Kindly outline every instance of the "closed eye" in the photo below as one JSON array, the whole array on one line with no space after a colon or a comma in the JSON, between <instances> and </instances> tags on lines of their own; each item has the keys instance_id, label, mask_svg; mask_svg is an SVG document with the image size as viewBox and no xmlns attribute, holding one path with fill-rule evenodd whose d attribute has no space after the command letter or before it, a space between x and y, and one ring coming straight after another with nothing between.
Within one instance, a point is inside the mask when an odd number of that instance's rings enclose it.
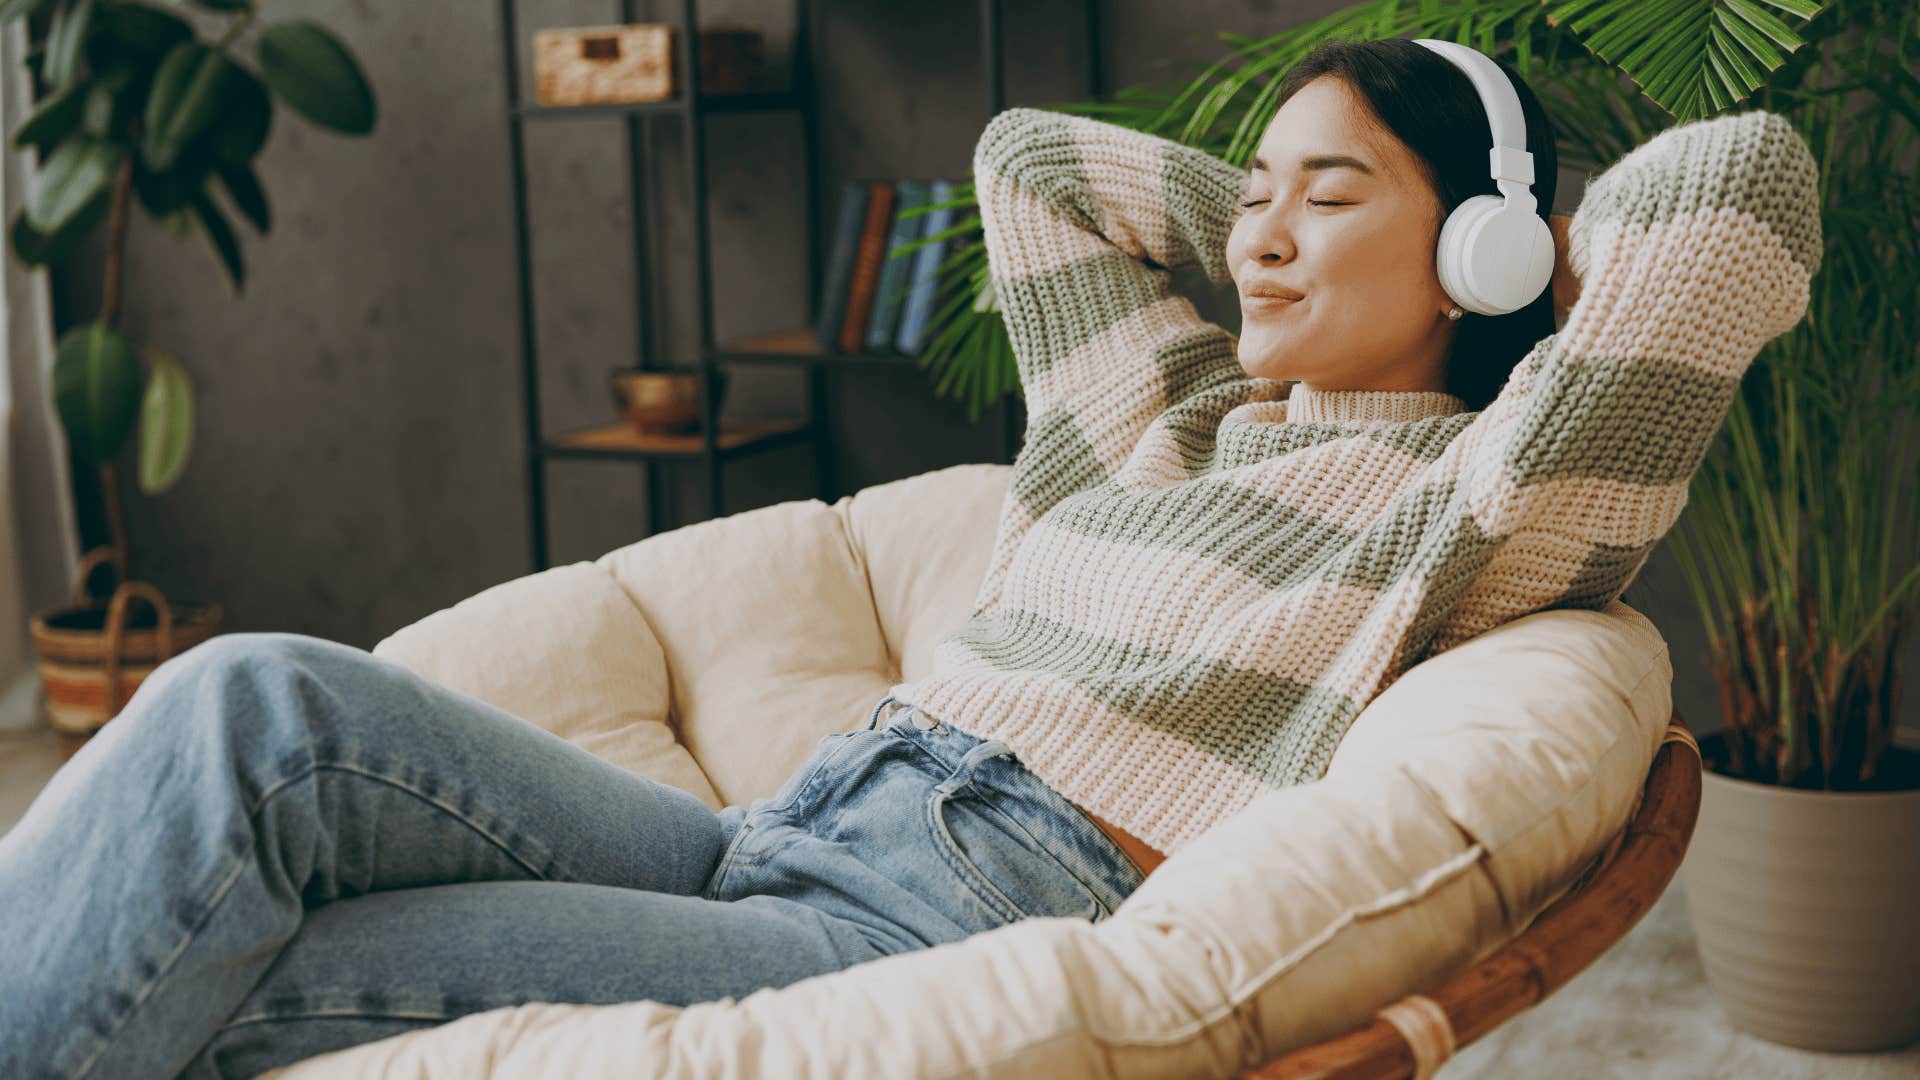
<instances>
[{"instance_id":1,"label":"closed eye","mask_svg":"<svg viewBox=\"0 0 1920 1080\"><path fill-rule=\"evenodd\" d=\"M1351 205L1351 203L1343 201L1315 200L1308 200L1309 205L1336 206ZM1261 199L1260 200L1242 201L1239 205L1243 208L1249 208L1266 203L1271 200Z\"/></svg>"}]
</instances>

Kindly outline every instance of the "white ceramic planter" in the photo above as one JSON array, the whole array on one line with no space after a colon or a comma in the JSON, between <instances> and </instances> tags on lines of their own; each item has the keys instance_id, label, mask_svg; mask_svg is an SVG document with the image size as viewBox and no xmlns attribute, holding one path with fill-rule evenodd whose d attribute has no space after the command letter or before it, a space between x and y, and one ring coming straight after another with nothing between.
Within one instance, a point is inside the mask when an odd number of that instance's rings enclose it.
<instances>
[{"instance_id":1,"label":"white ceramic planter","mask_svg":"<svg viewBox=\"0 0 1920 1080\"><path fill-rule=\"evenodd\" d=\"M1735 1027L1770 1041L1824 1051L1883 1051L1920 1041L1920 791L1853 793L1792 789L1731 778L1706 770L1697 826L1680 871L1708 983Z\"/></svg>"}]
</instances>

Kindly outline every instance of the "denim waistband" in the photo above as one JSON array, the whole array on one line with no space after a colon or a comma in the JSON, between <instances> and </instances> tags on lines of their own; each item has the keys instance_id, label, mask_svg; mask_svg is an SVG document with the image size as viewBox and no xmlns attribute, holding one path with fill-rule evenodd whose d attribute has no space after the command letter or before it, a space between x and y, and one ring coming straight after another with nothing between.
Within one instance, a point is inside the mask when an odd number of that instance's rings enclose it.
<instances>
[{"instance_id":1,"label":"denim waistband","mask_svg":"<svg viewBox=\"0 0 1920 1080\"><path fill-rule=\"evenodd\" d=\"M1048 845L1053 854L1098 895L1101 902L1114 911L1145 877L1127 853L1084 812L1027 769L1007 743L998 739L982 739L947 724L909 703L888 695L875 706L865 729L900 727L900 735L915 742L953 772L939 785L950 792L974 780L994 794L998 806L1030 822L1043 819L1057 828L1033 830L1042 835L1064 831L1067 842Z\"/></svg>"}]
</instances>

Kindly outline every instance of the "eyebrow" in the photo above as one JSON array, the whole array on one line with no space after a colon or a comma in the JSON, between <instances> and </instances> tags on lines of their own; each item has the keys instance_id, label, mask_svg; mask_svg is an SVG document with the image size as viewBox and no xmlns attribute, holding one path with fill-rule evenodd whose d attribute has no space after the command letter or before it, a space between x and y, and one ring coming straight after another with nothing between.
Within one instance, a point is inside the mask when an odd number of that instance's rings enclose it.
<instances>
[{"instance_id":1,"label":"eyebrow","mask_svg":"<svg viewBox=\"0 0 1920 1080\"><path fill-rule=\"evenodd\" d=\"M1304 157L1300 160L1301 171L1312 171L1336 168L1351 168L1367 175L1375 175L1374 170L1364 162L1351 156L1340 154L1321 154ZM1269 171L1269 166L1262 157L1256 155L1252 160L1251 165L1252 171Z\"/></svg>"}]
</instances>

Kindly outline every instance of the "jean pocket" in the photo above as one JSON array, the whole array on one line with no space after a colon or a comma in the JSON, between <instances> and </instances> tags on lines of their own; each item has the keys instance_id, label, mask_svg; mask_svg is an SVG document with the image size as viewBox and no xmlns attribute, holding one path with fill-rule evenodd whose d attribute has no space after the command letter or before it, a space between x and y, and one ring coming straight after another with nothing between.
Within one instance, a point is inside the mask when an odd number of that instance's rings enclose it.
<instances>
[{"instance_id":1,"label":"jean pocket","mask_svg":"<svg viewBox=\"0 0 1920 1080\"><path fill-rule=\"evenodd\" d=\"M1096 896L1053 856L1038 845L1030 834L970 783L954 789L934 786L925 806L925 819L934 845L960 882L1008 923L1031 917L1072 917L1094 922L1106 913Z\"/></svg>"}]
</instances>

